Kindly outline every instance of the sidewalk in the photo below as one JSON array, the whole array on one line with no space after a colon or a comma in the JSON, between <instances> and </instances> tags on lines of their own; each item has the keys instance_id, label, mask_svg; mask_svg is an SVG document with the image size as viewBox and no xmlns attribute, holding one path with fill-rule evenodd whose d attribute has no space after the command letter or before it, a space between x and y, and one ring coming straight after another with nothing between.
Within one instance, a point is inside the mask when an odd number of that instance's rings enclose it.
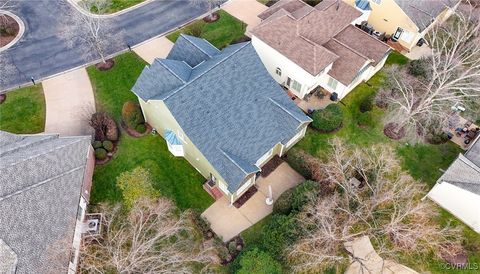
<instances>
[{"instance_id":1,"label":"sidewalk","mask_svg":"<svg viewBox=\"0 0 480 274\"><path fill-rule=\"evenodd\" d=\"M247 25L246 35L250 36L249 34L250 30L260 24L261 20L256 16L269 8L255 0L229 0L226 4L222 6L222 9L238 19L246 23Z\"/></svg>"},{"instance_id":2,"label":"sidewalk","mask_svg":"<svg viewBox=\"0 0 480 274\"><path fill-rule=\"evenodd\" d=\"M173 46L173 43L164 36L154 39L134 48L133 51L143 59L150 64L152 64L155 58L166 58L168 54Z\"/></svg>"},{"instance_id":3,"label":"sidewalk","mask_svg":"<svg viewBox=\"0 0 480 274\"><path fill-rule=\"evenodd\" d=\"M90 117L95 111L95 104L94 95L88 75L85 69L81 68L46 80L42 82L45 96L46 106L46 116L45 133L58 133L63 136L69 136L88 135L92 133L92 130L88 124Z\"/></svg>"}]
</instances>

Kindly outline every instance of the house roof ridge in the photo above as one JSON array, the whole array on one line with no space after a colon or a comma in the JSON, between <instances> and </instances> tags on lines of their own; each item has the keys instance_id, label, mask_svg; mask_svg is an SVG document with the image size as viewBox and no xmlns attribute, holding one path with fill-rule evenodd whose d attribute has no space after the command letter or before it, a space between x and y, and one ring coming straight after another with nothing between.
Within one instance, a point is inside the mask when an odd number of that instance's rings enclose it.
<instances>
[{"instance_id":1,"label":"house roof ridge","mask_svg":"<svg viewBox=\"0 0 480 274\"><path fill-rule=\"evenodd\" d=\"M281 109L292 117L297 121L301 123L303 123L305 122L299 119L292 113L281 104L271 97L267 98L275 105Z\"/></svg>"},{"instance_id":2,"label":"house roof ridge","mask_svg":"<svg viewBox=\"0 0 480 274\"><path fill-rule=\"evenodd\" d=\"M329 41L333 41L337 43L338 43L354 53L363 58L371 62L375 61L373 60L359 52L348 45L342 42L335 38L333 38Z\"/></svg>"},{"instance_id":3,"label":"house roof ridge","mask_svg":"<svg viewBox=\"0 0 480 274\"><path fill-rule=\"evenodd\" d=\"M221 148L219 148L223 155L229 160L236 166L245 174L250 174L245 170L243 169L239 163L238 163L228 154L231 154ZM236 155L235 156L240 158L242 158Z\"/></svg>"},{"instance_id":4,"label":"house roof ridge","mask_svg":"<svg viewBox=\"0 0 480 274\"><path fill-rule=\"evenodd\" d=\"M252 42L248 42L246 43L237 49L235 50L227 56L222 59L217 63L210 68L201 73L193 79L192 79L187 82L182 86L173 91L165 96L162 100L166 100L195 81L197 80L208 72L215 68L222 63L233 56L234 54L243 49Z\"/></svg>"},{"instance_id":5,"label":"house roof ridge","mask_svg":"<svg viewBox=\"0 0 480 274\"><path fill-rule=\"evenodd\" d=\"M83 141L83 139L76 139L75 142L67 144L64 144L60 146L57 146L45 151L41 151L40 153L35 154L28 157L23 158L20 160L15 162L8 165L9 166L14 166L18 164L38 157L54 151L58 149L61 149L70 145L75 144L81 141ZM6 167L8 167L6 166L0 166L0 170ZM55 139L59 139L61 138L57 138Z\"/></svg>"},{"instance_id":6,"label":"house roof ridge","mask_svg":"<svg viewBox=\"0 0 480 274\"><path fill-rule=\"evenodd\" d=\"M190 37L194 37L195 36L186 35L182 33L180 35L185 39L191 44L198 49L204 53L209 57L212 58L213 56L208 53L203 49L197 45L192 41L188 38ZM204 39L203 38L195 37L196 38L200 39L205 41L211 45L218 51L216 52L221 52L220 50L211 44L211 43Z\"/></svg>"},{"instance_id":7,"label":"house roof ridge","mask_svg":"<svg viewBox=\"0 0 480 274\"><path fill-rule=\"evenodd\" d=\"M0 197L0 202L1 202L7 199L20 194L24 192L38 187L44 185L49 182L53 180L57 179L71 173L84 168L84 164L81 164L83 165L71 169L44 180L28 186L21 189L5 195Z\"/></svg>"},{"instance_id":8,"label":"house roof ridge","mask_svg":"<svg viewBox=\"0 0 480 274\"><path fill-rule=\"evenodd\" d=\"M185 84L187 82L176 73L165 64L161 61L167 60L180 62L180 63L185 61L181 61L169 59L158 58L154 60L157 62L158 62L165 68L170 72L177 78ZM188 66L190 69L190 73L189 77L190 77L192 68L189 66Z\"/></svg>"}]
</instances>

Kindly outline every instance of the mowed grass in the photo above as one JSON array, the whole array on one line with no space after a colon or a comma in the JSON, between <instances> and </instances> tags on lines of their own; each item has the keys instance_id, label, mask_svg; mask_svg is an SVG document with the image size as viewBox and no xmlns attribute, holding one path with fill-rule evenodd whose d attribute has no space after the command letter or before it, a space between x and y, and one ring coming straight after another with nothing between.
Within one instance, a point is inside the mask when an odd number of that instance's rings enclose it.
<instances>
[{"instance_id":1,"label":"mowed grass","mask_svg":"<svg viewBox=\"0 0 480 274\"><path fill-rule=\"evenodd\" d=\"M190 31L193 25L199 25L194 27L201 27L202 29L200 37L205 39L211 43L218 48L221 49L225 47L235 41L243 37L246 28L246 24L231 15L223 10L218 11L220 18L216 22L210 23L206 23L201 20L197 20L186 26L168 35L167 34L167 38L173 42L175 42L181 33L191 35Z\"/></svg>"},{"instance_id":2,"label":"mowed grass","mask_svg":"<svg viewBox=\"0 0 480 274\"><path fill-rule=\"evenodd\" d=\"M111 0L111 4L108 9L107 13L113 13L131 7L144 1L146 0Z\"/></svg>"},{"instance_id":3,"label":"mowed grass","mask_svg":"<svg viewBox=\"0 0 480 274\"><path fill-rule=\"evenodd\" d=\"M42 85L38 84L33 86L27 87L12 91L7 93L6 101L0 104L0 130L21 134L29 134L44 132L46 111L45 100Z\"/></svg>"},{"instance_id":4,"label":"mowed grass","mask_svg":"<svg viewBox=\"0 0 480 274\"><path fill-rule=\"evenodd\" d=\"M168 150L164 139L158 135L150 135L139 138L130 137L123 130L118 145L118 149L111 161L105 165L96 167L93 178L93 186L91 198L91 203L110 202L122 202L122 195L116 184L116 179L122 172L129 171L138 166L142 166L150 170L154 181L154 187L159 190L161 194L173 200L181 210L189 208L204 210L214 201L203 189L202 185L204 179L185 159L174 157ZM137 98L130 90L136 81L146 63L133 53L126 53L115 58L115 67L108 71L99 71L93 66L87 69L90 78L93 86L97 104L97 110L101 110L111 114L119 124L121 117L121 110L124 103L129 100L137 101Z\"/></svg>"}]
</instances>

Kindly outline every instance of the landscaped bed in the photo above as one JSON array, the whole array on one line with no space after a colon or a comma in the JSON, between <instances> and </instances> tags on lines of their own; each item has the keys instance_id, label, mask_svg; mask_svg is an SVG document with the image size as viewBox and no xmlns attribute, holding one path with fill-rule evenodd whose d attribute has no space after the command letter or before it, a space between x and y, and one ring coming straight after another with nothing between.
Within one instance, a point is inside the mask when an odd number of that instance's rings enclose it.
<instances>
[{"instance_id":1,"label":"landscaped bed","mask_svg":"<svg viewBox=\"0 0 480 274\"><path fill-rule=\"evenodd\" d=\"M167 38L173 42L175 42L179 35L183 33L203 38L211 43L218 48L221 49L235 41L242 39L247 25L221 9L218 13L220 17L219 20L212 23L206 23L202 20L198 20L168 35Z\"/></svg>"},{"instance_id":2,"label":"landscaped bed","mask_svg":"<svg viewBox=\"0 0 480 274\"><path fill-rule=\"evenodd\" d=\"M42 85L37 83L37 85L19 89L7 93L5 101L0 104L0 130L9 131L7 132L22 134L30 134L44 132L46 110L45 109L45 100Z\"/></svg>"},{"instance_id":3,"label":"landscaped bed","mask_svg":"<svg viewBox=\"0 0 480 274\"><path fill-rule=\"evenodd\" d=\"M15 19L8 15L5 15L1 18L0 23L0 48L8 44L15 39L19 32L19 25L16 21Z\"/></svg>"},{"instance_id":4,"label":"landscaped bed","mask_svg":"<svg viewBox=\"0 0 480 274\"><path fill-rule=\"evenodd\" d=\"M168 150L164 139L158 135L148 135L138 138L131 137L125 131L121 130L116 152L107 164L96 167L93 178L93 186L91 198L91 203L110 202L122 202L122 193L116 184L116 178L125 171L130 171L139 166L143 167L149 170L153 178L153 186L163 195L173 200L181 210L190 208L204 210L214 201L203 189L202 184L205 179L183 158L174 157ZM97 110L107 112L120 124L122 117L122 108L125 102L129 101L138 102L137 98L130 90L146 63L133 53L126 53L115 58L116 65L110 71L98 71L94 66L87 69L93 86L97 104Z\"/></svg>"}]
</instances>

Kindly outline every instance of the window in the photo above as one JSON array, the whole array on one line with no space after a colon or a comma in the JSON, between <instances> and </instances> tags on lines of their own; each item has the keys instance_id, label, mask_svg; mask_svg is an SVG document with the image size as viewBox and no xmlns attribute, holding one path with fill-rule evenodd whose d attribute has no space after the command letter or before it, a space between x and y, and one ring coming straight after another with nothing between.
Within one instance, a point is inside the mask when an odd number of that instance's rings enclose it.
<instances>
[{"instance_id":1,"label":"window","mask_svg":"<svg viewBox=\"0 0 480 274\"><path fill-rule=\"evenodd\" d=\"M372 0L373 2L379 5L381 4L381 0Z\"/></svg>"},{"instance_id":2,"label":"window","mask_svg":"<svg viewBox=\"0 0 480 274\"><path fill-rule=\"evenodd\" d=\"M282 75L282 73L281 69L277 67L276 70L276 74L280 76Z\"/></svg>"},{"instance_id":3,"label":"window","mask_svg":"<svg viewBox=\"0 0 480 274\"><path fill-rule=\"evenodd\" d=\"M397 41L399 39L403 32L403 29L399 27L398 27L392 38L392 40Z\"/></svg>"},{"instance_id":4,"label":"window","mask_svg":"<svg viewBox=\"0 0 480 274\"><path fill-rule=\"evenodd\" d=\"M180 139L185 143L186 143L185 140L183 133L179 130L177 130L177 135L179 139Z\"/></svg>"},{"instance_id":5,"label":"window","mask_svg":"<svg viewBox=\"0 0 480 274\"><path fill-rule=\"evenodd\" d=\"M338 82L337 80L331 77L330 77L328 81L328 86L332 88L334 90L336 90Z\"/></svg>"},{"instance_id":6,"label":"window","mask_svg":"<svg viewBox=\"0 0 480 274\"><path fill-rule=\"evenodd\" d=\"M301 87L302 87L300 83L295 80L293 80L292 88L300 92L301 91Z\"/></svg>"}]
</instances>

